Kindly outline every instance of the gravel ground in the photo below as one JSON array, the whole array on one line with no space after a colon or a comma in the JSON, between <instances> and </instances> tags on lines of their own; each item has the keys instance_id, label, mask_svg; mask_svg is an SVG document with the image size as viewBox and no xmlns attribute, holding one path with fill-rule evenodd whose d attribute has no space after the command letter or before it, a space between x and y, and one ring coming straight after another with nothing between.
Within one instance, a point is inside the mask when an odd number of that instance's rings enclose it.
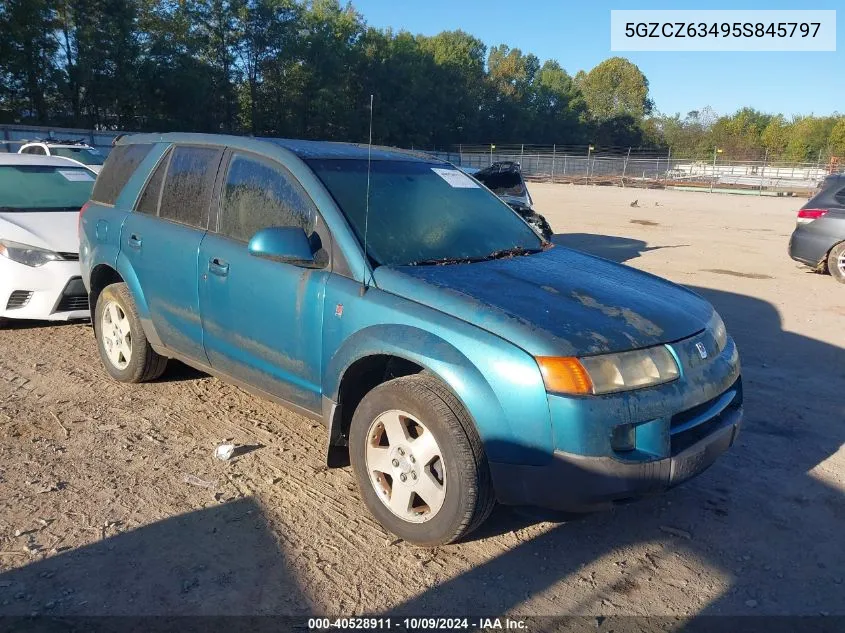
<instances>
[{"instance_id":1,"label":"gravel ground","mask_svg":"<svg viewBox=\"0 0 845 633\"><path fill-rule=\"evenodd\" d=\"M746 383L746 423L737 445L703 475L670 493L608 512L554 522L542 515L497 508L490 520L466 542L432 550L417 549L386 534L363 510L350 469L328 470L323 465L324 428L286 410L174 362L156 383L128 387L109 380L101 368L89 325L16 324L0 330L0 614L353 614L357 613L474 614L845 614L845 539L841 536L845 517L845 335L845 288L792 262L785 253L799 199L536 184L531 187L537 208L548 217L560 242L653 272L694 288L714 303L740 346ZM212 459L213 447L229 438L243 448L229 463Z\"/></svg>"}]
</instances>

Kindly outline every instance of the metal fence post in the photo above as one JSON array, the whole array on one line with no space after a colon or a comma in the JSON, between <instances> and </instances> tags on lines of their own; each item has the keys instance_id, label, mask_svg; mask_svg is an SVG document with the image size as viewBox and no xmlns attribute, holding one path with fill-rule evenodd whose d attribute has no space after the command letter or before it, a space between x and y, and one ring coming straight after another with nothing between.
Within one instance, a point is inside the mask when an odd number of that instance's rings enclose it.
<instances>
[{"instance_id":1,"label":"metal fence post","mask_svg":"<svg viewBox=\"0 0 845 633\"><path fill-rule=\"evenodd\" d=\"M567 155L565 154L564 153L563 172L563 176L567 175L566 174L567 159Z\"/></svg>"},{"instance_id":2,"label":"metal fence post","mask_svg":"<svg viewBox=\"0 0 845 633\"><path fill-rule=\"evenodd\" d=\"M630 157L631 149L629 146L628 151L625 160L623 164L622 185L623 189L625 186L625 180L627 169L628 162Z\"/></svg>"},{"instance_id":3,"label":"metal fence post","mask_svg":"<svg viewBox=\"0 0 845 633\"><path fill-rule=\"evenodd\" d=\"M520 163L521 168L524 160L524 144L521 144Z\"/></svg>"},{"instance_id":4,"label":"metal fence post","mask_svg":"<svg viewBox=\"0 0 845 633\"><path fill-rule=\"evenodd\" d=\"M763 184L764 180L764 175L767 163L768 157L768 148L766 148L764 162L763 166L761 170L760 179L760 184L759 188L758 195L762 195Z\"/></svg>"},{"instance_id":5,"label":"metal fence post","mask_svg":"<svg viewBox=\"0 0 845 633\"><path fill-rule=\"evenodd\" d=\"M556 144L553 144L553 154L552 158L551 175L551 182L554 183L555 181L555 168L556 148Z\"/></svg>"},{"instance_id":6,"label":"metal fence post","mask_svg":"<svg viewBox=\"0 0 845 633\"><path fill-rule=\"evenodd\" d=\"M672 169L671 166L671 147L669 147L667 157L667 175L665 179L664 177L664 181L665 183L668 179L668 172Z\"/></svg>"}]
</instances>

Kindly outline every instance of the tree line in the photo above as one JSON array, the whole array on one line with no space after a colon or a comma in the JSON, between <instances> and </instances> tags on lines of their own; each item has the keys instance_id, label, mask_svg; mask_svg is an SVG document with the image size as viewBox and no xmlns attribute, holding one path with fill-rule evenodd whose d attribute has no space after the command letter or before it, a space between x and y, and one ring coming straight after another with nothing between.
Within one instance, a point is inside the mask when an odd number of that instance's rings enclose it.
<instances>
[{"instance_id":1,"label":"tree line","mask_svg":"<svg viewBox=\"0 0 845 633\"><path fill-rule=\"evenodd\" d=\"M460 143L592 144L600 148L675 148L691 154L705 154L717 145L731 152L761 155L766 151L795 160L815 160L817 153L845 155L845 117L805 117L792 120L747 109L719 118L708 109L672 116L658 114L650 97L648 80L637 66L620 57L612 57L586 72L569 75L557 60L545 60L506 45L490 46L462 30L428 36L372 28L352 5L327 0L0 0L0 122L139 131L197 131L356 141L367 140L370 94L375 95L373 129L376 142L393 145L440 148Z\"/></svg>"}]
</instances>

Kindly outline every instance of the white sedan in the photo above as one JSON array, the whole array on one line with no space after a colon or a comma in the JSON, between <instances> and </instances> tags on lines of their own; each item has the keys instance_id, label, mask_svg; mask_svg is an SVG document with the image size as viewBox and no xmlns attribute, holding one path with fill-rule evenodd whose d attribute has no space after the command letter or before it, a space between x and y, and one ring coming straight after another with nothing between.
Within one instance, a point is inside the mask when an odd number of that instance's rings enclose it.
<instances>
[{"instance_id":1,"label":"white sedan","mask_svg":"<svg viewBox=\"0 0 845 633\"><path fill-rule=\"evenodd\" d=\"M96 173L84 165L59 157L12 154L0 154L0 319L9 318L62 321L89 317L87 294L81 279L79 260L78 220L80 208L88 201L96 178Z\"/></svg>"}]
</instances>

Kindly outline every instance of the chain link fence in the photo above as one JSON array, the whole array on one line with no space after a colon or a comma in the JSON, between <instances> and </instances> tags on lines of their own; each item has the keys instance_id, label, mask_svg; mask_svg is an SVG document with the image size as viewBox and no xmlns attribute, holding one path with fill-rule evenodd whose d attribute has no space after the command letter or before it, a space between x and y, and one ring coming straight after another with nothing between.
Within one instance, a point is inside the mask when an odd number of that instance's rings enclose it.
<instances>
[{"instance_id":1,"label":"chain link fence","mask_svg":"<svg viewBox=\"0 0 845 633\"><path fill-rule=\"evenodd\" d=\"M482 169L495 162L510 161L519 163L526 178L534 181L657 188L670 188L778 195L811 195L825 177L839 166L835 159L820 156L816 162L791 162L773 158L751 159L727 155L715 148L711 159L706 160L670 150L665 152L643 151L621 148L609 149L551 145L456 145L440 151L415 148L464 168ZM45 138L83 140L107 155L111 149L113 138L125 132L14 125L0 125L0 151L17 152L24 142Z\"/></svg>"},{"instance_id":2,"label":"chain link fence","mask_svg":"<svg viewBox=\"0 0 845 633\"><path fill-rule=\"evenodd\" d=\"M793 162L766 158L759 160L733 157L715 149L711 161L680 155L671 152L635 151L618 148L611 151L596 151L592 148L512 145L506 146L459 146L443 151L427 152L465 168L482 169L496 162L510 161L519 163L526 178L535 181L660 188L671 188L781 195L808 195L815 191L827 175L837 168L837 162L828 158L811 163Z\"/></svg>"}]
</instances>

